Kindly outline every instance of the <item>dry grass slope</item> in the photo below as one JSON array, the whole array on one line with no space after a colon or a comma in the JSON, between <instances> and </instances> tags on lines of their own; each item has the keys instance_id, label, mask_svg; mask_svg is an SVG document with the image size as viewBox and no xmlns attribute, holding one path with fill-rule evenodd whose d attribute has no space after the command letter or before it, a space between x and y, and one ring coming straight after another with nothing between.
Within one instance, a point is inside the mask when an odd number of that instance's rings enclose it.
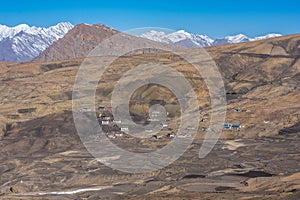
<instances>
[{"instance_id":1,"label":"dry grass slope","mask_svg":"<svg viewBox=\"0 0 300 200\"><path fill-rule=\"evenodd\" d=\"M0 63L0 105L0 130L1 134L0 145L0 198L13 199L25 199L40 198L57 199L55 195L38 196L38 192L67 191L98 186L105 188L99 191L92 191L71 195L59 196L65 199L83 198L90 199L108 198L163 199L191 199L195 198L208 199L245 199L249 198L266 199L295 199L299 197L300 183L299 174L300 162L299 136L300 108L299 104L300 94L300 35L294 35L254 42L206 48L216 62L224 78L227 95L228 108L226 122L231 123L239 123L244 126L239 130L224 130L216 147L204 160L196 157L209 121L201 122L195 142L185 154L176 162L160 171L146 174L128 174L115 171L99 163L85 150L76 133L71 111L71 95L76 74L83 59L77 58L87 56L78 52L88 52L98 41L91 45L83 46L77 41L87 42L96 38L91 38L98 26L89 29L91 35L77 34L73 41L62 38L35 61L56 60L65 60L61 61L22 63ZM181 59L168 53L158 53L122 57L115 61L106 73L105 77L98 85L96 102L100 105L108 104L114 84L126 71L142 63L155 60L164 64L171 64L174 69L182 72L193 86L200 102L201 114L209 119L209 95L202 78L192 67ZM156 85L149 85L140 88L132 97L132 112L143 118L147 114L146 110L153 100L163 100L175 119L179 114L177 101L170 91ZM100 37L105 37L116 32L100 26L103 30ZM131 145L144 145L145 141L128 140ZM126 141L119 139L115 142L125 146ZM79 47L75 53L68 45ZM231 109L240 107L241 112L235 112ZM87 25L80 25L79 28L88 29ZM57 52L65 53L66 57L62 57ZM191 54L193 50L186 50L187 54ZM156 142L150 142L155 148Z\"/></svg>"}]
</instances>

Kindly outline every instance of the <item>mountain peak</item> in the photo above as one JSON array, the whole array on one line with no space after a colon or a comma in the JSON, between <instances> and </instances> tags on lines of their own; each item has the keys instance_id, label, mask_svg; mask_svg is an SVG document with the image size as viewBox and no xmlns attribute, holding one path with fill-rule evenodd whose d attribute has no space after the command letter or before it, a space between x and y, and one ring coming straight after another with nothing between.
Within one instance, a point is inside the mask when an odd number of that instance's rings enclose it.
<instances>
[{"instance_id":1,"label":"mountain peak","mask_svg":"<svg viewBox=\"0 0 300 200\"><path fill-rule=\"evenodd\" d=\"M47 29L56 28L62 28L60 29L64 28L67 28L69 30L73 28L75 26L73 25L69 22L61 22L53 26L51 26Z\"/></svg>"},{"instance_id":2,"label":"mountain peak","mask_svg":"<svg viewBox=\"0 0 300 200\"><path fill-rule=\"evenodd\" d=\"M175 32L178 32L176 33L185 34L191 34L186 31L184 30L179 30Z\"/></svg>"},{"instance_id":3,"label":"mountain peak","mask_svg":"<svg viewBox=\"0 0 300 200\"><path fill-rule=\"evenodd\" d=\"M57 24L49 27L42 27L30 26L26 24L22 24L12 27L0 24L0 60L7 61L12 61L23 62L30 61L38 56L55 42L63 37L72 29L70 32L71 36L66 39L64 39L62 43L69 44L71 40L77 39L78 41L85 40L94 40L98 43L102 41L101 38L106 38L114 34L120 32L102 24L84 24L86 23L79 24L74 27L70 22L61 22ZM151 30L140 35L142 37L153 41L166 43L169 44L174 44L189 48L195 48L204 47L227 44L253 41L270 38L282 36L282 35L274 33L270 33L266 35L251 38L243 34L239 34L218 39L213 39L204 34L192 34L182 29L171 33L158 30ZM85 54L80 54L78 49L74 49L77 54L73 52L76 57L84 56ZM64 59L53 53L53 56L59 59ZM87 49L83 49L84 52L91 47L87 47ZM43 60L40 56L38 59ZM93 46L94 42L90 45ZM45 57L44 60L48 60Z\"/></svg>"},{"instance_id":4,"label":"mountain peak","mask_svg":"<svg viewBox=\"0 0 300 200\"><path fill-rule=\"evenodd\" d=\"M26 30L30 28L27 24L20 24L14 27L11 28L19 32L22 31Z\"/></svg>"},{"instance_id":5,"label":"mountain peak","mask_svg":"<svg viewBox=\"0 0 300 200\"><path fill-rule=\"evenodd\" d=\"M228 40L229 43L234 43L247 42L251 40L245 35L243 34L236 34L238 35L230 36L226 36L225 39Z\"/></svg>"},{"instance_id":6,"label":"mountain peak","mask_svg":"<svg viewBox=\"0 0 300 200\"><path fill-rule=\"evenodd\" d=\"M269 34L262 36L260 36L253 38L254 41L257 40L265 39L277 37L283 36L284 35L273 33L269 33Z\"/></svg>"},{"instance_id":7,"label":"mountain peak","mask_svg":"<svg viewBox=\"0 0 300 200\"><path fill-rule=\"evenodd\" d=\"M74 26L69 22L61 22L56 25L57 27L57 25L60 26Z\"/></svg>"},{"instance_id":8,"label":"mountain peak","mask_svg":"<svg viewBox=\"0 0 300 200\"><path fill-rule=\"evenodd\" d=\"M95 47L104 40L119 32L119 31L113 29L103 24L95 24L91 25L82 23L77 25L70 30L64 37L60 39L48 48L37 57L33 60L40 62L52 60L63 60L75 58L80 58L84 57Z\"/></svg>"},{"instance_id":9,"label":"mountain peak","mask_svg":"<svg viewBox=\"0 0 300 200\"><path fill-rule=\"evenodd\" d=\"M30 61L37 56L54 42L65 35L69 30L73 28L72 24L68 22L62 22L52 26L45 28L33 26L29 26L26 24L21 24L14 27L9 27L4 25L0 25L0 48L1 52L0 59L6 61L23 62Z\"/></svg>"},{"instance_id":10,"label":"mountain peak","mask_svg":"<svg viewBox=\"0 0 300 200\"><path fill-rule=\"evenodd\" d=\"M189 48L205 47L219 45L229 44L233 43L237 43L253 41L270 38L282 36L283 35L278 34L274 34L274 33L256 37L254 38L250 38L247 36L243 34L239 34L231 36L226 36L226 37L213 40L208 36L204 34L192 34L184 30L179 30L168 34L164 32L160 31L151 30L149 31L144 33L139 36L141 37L156 41L171 44L175 44Z\"/></svg>"},{"instance_id":11,"label":"mountain peak","mask_svg":"<svg viewBox=\"0 0 300 200\"><path fill-rule=\"evenodd\" d=\"M205 35L195 34L195 35L188 32L184 30L180 30L170 33L166 33L162 31L151 30L147 32L146 32L139 36L141 37L156 41L171 44L176 44L180 46L191 48L202 47L211 45L212 39Z\"/></svg>"}]
</instances>

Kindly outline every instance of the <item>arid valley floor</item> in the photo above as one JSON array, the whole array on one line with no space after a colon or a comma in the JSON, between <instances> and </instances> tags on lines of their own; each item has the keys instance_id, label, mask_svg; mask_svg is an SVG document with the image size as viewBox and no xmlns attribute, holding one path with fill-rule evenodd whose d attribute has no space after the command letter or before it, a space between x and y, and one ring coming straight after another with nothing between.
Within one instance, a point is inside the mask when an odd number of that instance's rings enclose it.
<instances>
[{"instance_id":1,"label":"arid valley floor","mask_svg":"<svg viewBox=\"0 0 300 200\"><path fill-rule=\"evenodd\" d=\"M192 145L178 160L162 170L146 173L129 174L114 170L98 162L85 148L81 142L75 128L72 112L72 94L75 77L83 58L47 62L13 63L0 62L0 137L0 199L151 199L277 199L296 200L300 198L300 40L300 35L292 35L260 41L205 48L215 61L221 72L225 86L227 101L226 123L237 123L243 125L238 129L224 129L217 144L207 157L199 159L198 154L210 117L208 110L209 104L207 89L200 75L194 72L192 67L181 59L164 52L152 54L145 54L120 57L106 73L96 92L96 101L99 106L106 105L109 101L114 84L125 71L141 63L153 60L170 65L183 73L194 87L200 103L199 108L203 119L200 123L197 135ZM166 89L155 86L143 87L132 98L133 102L138 101L140 96L144 97L144 104L131 104L132 113L138 120L143 121L147 109L151 100L164 100L165 105L175 120L178 114L176 99ZM111 139L117 144L132 151L139 151L161 147L173 139L165 137L154 140L136 140L124 137ZM176 131L176 126L170 127L165 133ZM186 50L187 54L191 54L196 50ZM241 108L236 113L233 108Z\"/></svg>"}]
</instances>

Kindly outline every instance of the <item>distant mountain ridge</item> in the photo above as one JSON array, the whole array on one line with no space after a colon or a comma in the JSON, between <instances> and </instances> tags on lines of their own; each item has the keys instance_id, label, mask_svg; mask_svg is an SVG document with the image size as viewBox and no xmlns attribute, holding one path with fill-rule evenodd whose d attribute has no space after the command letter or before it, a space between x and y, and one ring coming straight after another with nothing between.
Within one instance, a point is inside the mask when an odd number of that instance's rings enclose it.
<instances>
[{"instance_id":1,"label":"distant mountain ridge","mask_svg":"<svg viewBox=\"0 0 300 200\"><path fill-rule=\"evenodd\" d=\"M100 44L103 49L107 49L103 52L107 55L113 55L117 52L122 52L130 46L135 46L135 48L141 49L146 46L157 47L156 49L163 49L163 47L167 47L173 50L179 50L184 48L177 45L170 44L166 44L131 35L124 33L102 24L78 24L73 28L62 38L55 42L32 61L37 62L45 62L63 60L68 60L78 58L85 58ZM108 42L109 37L113 41ZM153 51L155 52L155 47Z\"/></svg>"},{"instance_id":2,"label":"distant mountain ridge","mask_svg":"<svg viewBox=\"0 0 300 200\"><path fill-rule=\"evenodd\" d=\"M252 38L245 36L247 35L240 34L233 36L227 36L223 38L219 39L215 39L215 40L206 35L200 34L192 34L183 30L181 30L171 33L168 34L162 31L159 31L151 30L147 32L140 35L138 36L145 38L156 41L171 44L176 44L184 47L191 48L214 46L236 43L247 42L277 37L281 36L283 35L272 33L274 34L269 34L262 36Z\"/></svg>"},{"instance_id":3,"label":"distant mountain ridge","mask_svg":"<svg viewBox=\"0 0 300 200\"><path fill-rule=\"evenodd\" d=\"M68 31L74 27L71 23L67 22L62 22L55 25L47 28L37 27L33 26L31 27L25 24L21 24L17 26L13 27L9 27L4 25L0 25L0 60L4 61L21 62L25 62L30 61L36 57L42 52L56 41L64 36Z\"/></svg>"},{"instance_id":4,"label":"distant mountain ridge","mask_svg":"<svg viewBox=\"0 0 300 200\"><path fill-rule=\"evenodd\" d=\"M25 24L21 24L14 27L9 27L4 25L0 25L0 61L21 62L26 62L34 60L49 60L46 55L49 51L43 52L57 41L65 36L75 26L68 22L62 22L47 28L31 26L31 27ZM279 34L270 34L253 38L247 37L246 35L240 34L233 36L228 36L218 39L213 39L206 35L202 34L194 34L181 30L171 33L167 33L160 31L151 30L140 35L139 36L153 41L177 45L188 48L194 48L214 46L236 43L247 42L270 38L283 36ZM51 47L51 56L56 59L86 56L87 51L96 46L96 42L102 41L102 39L108 37L120 31L110 29L112 28L103 25L96 28L92 25L84 24L80 26L85 29L84 32L88 33L89 37L85 34L80 38L77 34L81 35L82 30L74 30L72 37L66 40L63 40L64 45L74 45L83 38L87 36L84 40L89 43L83 46L87 49L82 49L82 53L78 52L82 47L78 46L71 52L65 52L68 56L62 57L54 53L55 49ZM95 39L94 41L86 40L87 38L91 39ZM63 48L63 46L57 45L55 47ZM73 41L77 38L77 42Z\"/></svg>"}]
</instances>

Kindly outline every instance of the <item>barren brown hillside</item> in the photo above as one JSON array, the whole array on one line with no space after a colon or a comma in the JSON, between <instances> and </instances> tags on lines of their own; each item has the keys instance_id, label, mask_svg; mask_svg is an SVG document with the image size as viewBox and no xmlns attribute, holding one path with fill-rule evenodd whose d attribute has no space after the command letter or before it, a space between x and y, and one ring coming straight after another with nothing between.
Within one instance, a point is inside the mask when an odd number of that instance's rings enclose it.
<instances>
[{"instance_id":1,"label":"barren brown hillside","mask_svg":"<svg viewBox=\"0 0 300 200\"><path fill-rule=\"evenodd\" d=\"M116 82L125 72L142 63L155 61L159 63L169 64L175 69L182 72L193 86L200 102L199 108L202 118L196 139L183 156L169 166L159 171L141 174L128 174L114 170L100 163L88 153L82 144L76 132L72 115L72 94L75 77L83 58L64 60L69 58L86 56L93 46L100 42L90 35L97 34L114 34L118 32L101 26L102 32L96 32L98 26L94 26L89 36L77 34L73 37L81 38L83 42L94 43L89 48L78 43L75 49L64 47L76 45L71 40L67 41L63 38L38 57L35 61L43 61L51 59L64 61L21 63L0 63L0 96L1 100L0 121L1 130L0 149L0 199L95 199L103 198L114 199L163 199L292 199L300 199L300 179L299 175L300 163L300 132L299 128L300 118L300 35L293 35L254 42L207 48L208 52L215 61L221 72L225 84L227 99L227 110L226 123L242 124L239 129L224 129L217 144L211 153L202 160L197 156L210 119L209 107L210 103L206 87L200 75L196 73L192 66L183 60L167 52L162 52L155 54L141 54L121 57L115 61L99 84L97 91L96 103L100 106L109 104L111 93ZM145 111L151 101L164 100L164 104L175 119L179 115L177 99L166 89L152 84L139 89L132 97L132 103L143 98L143 103L131 105L132 115L142 122L146 116ZM125 137L113 139L116 144L133 151L138 151L158 148L170 142L171 138L164 137L156 140L136 140ZM163 133L176 132L176 126L171 126ZM185 50L186 55L192 56L196 49ZM71 192L87 188L95 191ZM58 52L65 52L63 58ZM88 24L81 27L88 28Z\"/></svg>"},{"instance_id":2,"label":"barren brown hillside","mask_svg":"<svg viewBox=\"0 0 300 200\"><path fill-rule=\"evenodd\" d=\"M97 45L105 39L108 38L117 33L120 32L104 25L91 25L81 24L76 26L71 30L62 38L60 39L43 52L36 58L33 60L36 61L41 62L59 60L66 60L74 58L82 58L86 56L88 52L90 52Z\"/></svg>"},{"instance_id":3,"label":"barren brown hillside","mask_svg":"<svg viewBox=\"0 0 300 200\"><path fill-rule=\"evenodd\" d=\"M62 38L57 41L43 52L39 56L32 61L37 62L49 62L54 61L67 60L79 58L83 58L87 57L90 52L96 47L104 41L108 39L117 34L118 34L118 37L114 38L114 45L110 48L117 50L124 47L120 45L118 40L126 40L134 42L141 45L149 45L154 46L158 49L164 45L170 49L181 49L182 47L155 42L147 39L135 37L127 34L122 33L107 26L101 24L91 25L83 24L79 24L72 29Z\"/></svg>"}]
</instances>

